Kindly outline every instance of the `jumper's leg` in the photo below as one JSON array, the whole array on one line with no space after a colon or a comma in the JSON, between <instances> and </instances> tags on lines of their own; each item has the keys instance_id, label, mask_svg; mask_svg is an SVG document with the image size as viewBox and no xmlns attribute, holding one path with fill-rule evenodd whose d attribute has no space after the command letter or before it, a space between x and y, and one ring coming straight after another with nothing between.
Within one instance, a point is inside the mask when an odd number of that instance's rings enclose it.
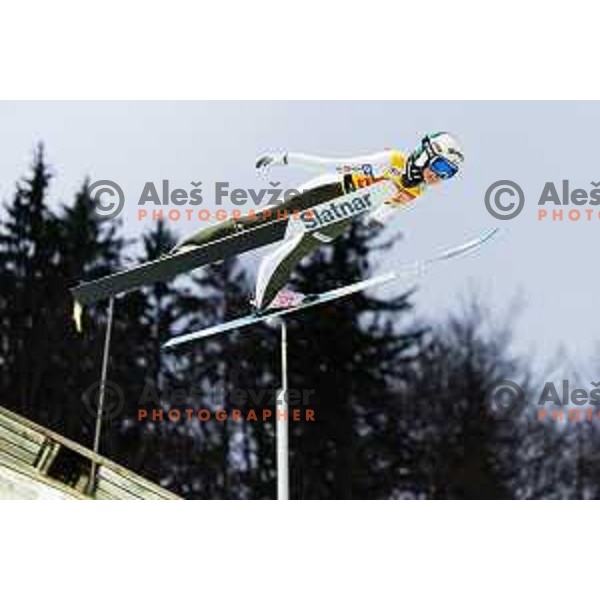
<instances>
[{"instance_id":1,"label":"jumper's leg","mask_svg":"<svg viewBox=\"0 0 600 600\"><path fill-rule=\"evenodd\" d=\"M317 248L321 242L309 234L299 233L285 241L273 252L264 258L259 267L257 277L254 301L255 308L261 310L268 307L281 289L285 286L293 270L302 258Z\"/></svg>"},{"instance_id":2,"label":"jumper's leg","mask_svg":"<svg viewBox=\"0 0 600 600\"><path fill-rule=\"evenodd\" d=\"M201 246L214 241L231 236L242 231L247 231L278 219L278 214L291 213L296 210L301 211L344 194L343 186L338 175L334 174L324 174L309 181L298 187L301 193L284 202L273 205L256 207L253 215L248 214L234 219L230 219L204 227L180 240L170 252L173 253Z\"/></svg>"}]
</instances>

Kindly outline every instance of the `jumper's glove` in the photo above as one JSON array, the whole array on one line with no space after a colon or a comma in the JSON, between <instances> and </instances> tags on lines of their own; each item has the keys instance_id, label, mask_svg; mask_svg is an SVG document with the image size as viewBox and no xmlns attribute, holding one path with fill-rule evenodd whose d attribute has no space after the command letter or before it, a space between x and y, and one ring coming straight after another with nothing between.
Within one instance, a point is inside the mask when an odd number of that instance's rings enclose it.
<instances>
[{"instance_id":1,"label":"jumper's glove","mask_svg":"<svg viewBox=\"0 0 600 600\"><path fill-rule=\"evenodd\" d=\"M287 152L283 152L279 153L268 153L260 156L256 161L256 169L263 175L267 175L272 165L286 165L288 161L287 160Z\"/></svg>"}]
</instances>

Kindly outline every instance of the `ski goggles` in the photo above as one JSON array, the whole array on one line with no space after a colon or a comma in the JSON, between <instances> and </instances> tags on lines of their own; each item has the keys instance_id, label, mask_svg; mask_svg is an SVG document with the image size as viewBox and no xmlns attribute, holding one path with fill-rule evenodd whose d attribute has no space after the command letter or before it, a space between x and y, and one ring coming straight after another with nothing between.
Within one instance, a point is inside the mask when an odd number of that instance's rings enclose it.
<instances>
[{"instance_id":1,"label":"ski goggles","mask_svg":"<svg viewBox=\"0 0 600 600\"><path fill-rule=\"evenodd\" d=\"M459 167L448 159L436 153L436 152L429 137L425 137L422 141L422 149L423 153L426 157L426 162L423 166L430 168L436 175L442 179L448 179L456 175L459 169Z\"/></svg>"},{"instance_id":2,"label":"ski goggles","mask_svg":"<svg viewBox=\"0 0 600 600\"><path fill-rule=\"evenodd\" d=\"M453 163L444 157L440 156L437 156L430 160L429 164L427 165L436 175L442 179L447 179L451 178L456 175L459 169L458 166Z\"/></svg>"}]
</instances>

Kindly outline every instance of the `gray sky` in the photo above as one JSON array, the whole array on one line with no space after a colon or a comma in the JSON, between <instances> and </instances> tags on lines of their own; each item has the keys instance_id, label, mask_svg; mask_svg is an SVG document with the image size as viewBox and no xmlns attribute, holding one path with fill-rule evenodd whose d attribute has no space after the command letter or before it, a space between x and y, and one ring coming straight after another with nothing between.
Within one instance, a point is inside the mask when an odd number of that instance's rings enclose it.
<instances>
[{"instance_id":1,"label":"gray sky","mask_svg":"<svg viewBox=\"0 0 600 600\"><path fill-rule=\"evenodd\" d=\"M44 141L57 177L51 190L56 200L70 201L86 174L93 180L110 179L120 183L129 202L122 214L127 232L139 232L143 226L137 220L137 201L145 182L170 179L173 187L190 188L190 182L201 180L206 207L211 208L211 191L216 181L230 180L232 187L261 187L253 168L254 157L263 151L280 149L334 156L352 156L388 148L411 149L424 131L449 130L459 135L468 159L461 177L427 193L411 211L397 217L394 227L402 229L407 237L384 261L384 266L429 255L438 248L459 244L488 227L503 226L503 236L474 255L453 261L423 279L417 303L422 314L444 315L468 289L477 288L495 311L506 312L517 294L525 304L517 325L519 348L547 358L561 345L585 362L600 338L600 325L596 319L594 270L600 220L572 222L537 222L537 201L546 182L569 178L572 186L592 190L590 181L600 181L596 147L600 131L600 102L390 102L38 102L0 103L0 197L9 199L16 179L24 174L36 141ZM483 200L488 185L501 178L518 181L528 198L523 212L514 220L499 222L488 215ZM311 176L300 171L282 168L272 173L271 180L292 188ZM178 233L189 232L199 224L178 222L172 225Z\"/></svg>"}]
</instances>

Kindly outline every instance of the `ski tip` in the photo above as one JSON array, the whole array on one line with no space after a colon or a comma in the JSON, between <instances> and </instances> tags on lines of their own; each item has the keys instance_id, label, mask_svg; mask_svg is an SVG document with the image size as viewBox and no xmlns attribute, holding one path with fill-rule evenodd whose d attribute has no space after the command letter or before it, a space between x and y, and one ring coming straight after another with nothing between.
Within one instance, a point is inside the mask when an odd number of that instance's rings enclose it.
<instances>
[{"instance_id":1,"label":"ski tip","mask_svg":"<svg viewBox=\"0 0 600 600\"><path fill-rule=\"evenodd\" d=\"M83 310L83 305L79 301L75 300L73 306L73 312L72 316L75 323L76 330L80 335L83 330L82 322Z\"/></svg>"},{"instance_id":2,"label":"ski tip","mask_svg":"<svg viewBox=\"0 0 600 600\"><path fill-rule=\"evenodd\" d=\"M484 230L484 231L480 236L480 240L481 242L485 242L495 236L500 232L500 228L496 227L488 230Z\"/></svg>"}]
</instances>

